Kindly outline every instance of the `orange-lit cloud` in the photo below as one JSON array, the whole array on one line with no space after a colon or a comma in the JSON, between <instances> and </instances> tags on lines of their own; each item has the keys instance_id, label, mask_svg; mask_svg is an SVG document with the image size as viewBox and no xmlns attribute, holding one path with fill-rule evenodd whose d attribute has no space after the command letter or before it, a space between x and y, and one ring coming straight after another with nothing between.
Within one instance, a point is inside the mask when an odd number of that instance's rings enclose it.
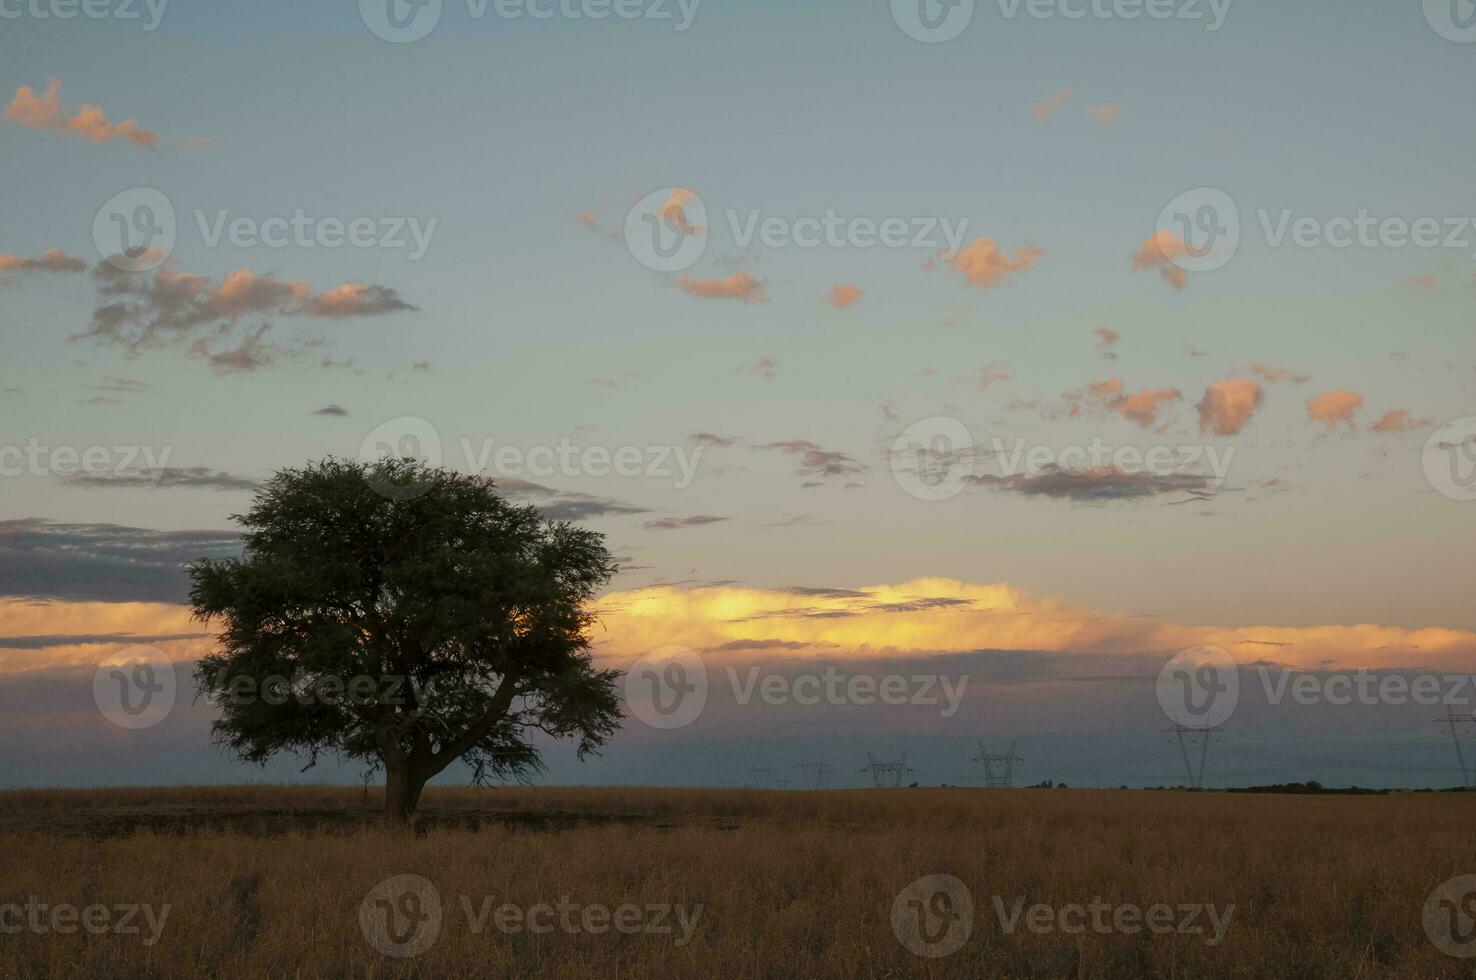
<instances>
[{"instance_id":1,"label":"orange-lit cloud","mask_svg":"<svg viewBox=\"0 0 1476 980\"><path fill-rule=\"evenodd\" d=\"M1259 383L1250 379L1232 379L1211 383L1198 405L1200 433L1211 432L1217 435L1235 435L1241 431L1263 402L1263 391Z\"/></svg>"},{"instance_id":2,"label":"orange-lit cloud","mask_svg":"<svg viewBox=\"0 0 1476 980\"><path fill-rule=\"evenodd\" d=\"M1119 378L1114 377L1100 382L1092 382L1084 390L1067 394L1066 398L1070 406L1069 414L1078 415L1083 408L1109 411L1120 415L1144 429L1156 422L1163 404L1181 399L1181 392L1175 388L1145 389L1134 394L1127 392L1124 382Z\"/></svg>"},{"instance_id":3,"label":"orange-lit cloud","mask_svg":"<svg viewBox=\"0 0 1476 980\"><path fill-rule=\"evenodd\" d=\"M1191 253L1184 239L1170 231L1162 229L1144 241L1133 255L1133 268L1137 270L1157 268L1163 278L1177 289L1183 289L1187 283L1187 274L1184 269L1174 264L1174 258Z\"/></svg>"},{"instance_id":4,"label":"orange-lit cloud","mask_svg":"<svg viewBox=\"0 0 1476 980\"><path fill-rule=\"evenodd\" d=\"M1399 434L1432 426L1435 422L1431 419L1419 419L1412 417L1405 409L1395 409L1385 413L1379 420L1369 426L1369 431L1382 434Z\"/></svg>"},{"instance_id":5,"label":"orange-lit cloud","mask_svg":"<svg viewBox=\"0 0 1476 980\"><path fill-rule=\"evenodd\" d=\"M151 149L158 147L158 135L141 127L132 117L116 124L108 121L101 108L91 104L84 104L76 109L60 101L60 80L54 76L49 78L45 91L39 95L29 86L20 86L0 117L0 121L35 129L50 129L65 135L76 135L94 144L120 139Z\"/></svg>"},{"instance_id":6,"label":"orange-lit cloud","mask_svg":"<svg viewBox=\"0 0 1476 980\"><path fill-rule=\"evenodd\" d=\"M678 283L679 288L691 295L705 299L735 299L746 302L760 302L764 300L766 291L766 283L754 277L746 271L741 271L728 277L696 280L687 275L682 276Z\"/></svg>"},{"instance_id":7,"label":"orange-lit cloud","mask_svg":"<svg viewBox=\"0 0 1476 980\"><path fill-rule=\"evenodd\" d=\"M1294 384L1302 384L1310 381L1310 375L1295 373L1283 368L1270 365L1260 362L1256 362L1250 367L1251 372L1269 383L1275 383L1283 381L1289 381Z\"/></svg>"},{"instance_id":8,"label":"orange-lit cloud","mask_svg":"<svg viewBox=\"0 0 1476 980\"><path fill-rule=\"evenodd\" d=\"M1308 419L1324 424L1329 430L1340 424L1346 424L1351 430L1355 425L1353 417L1363 403L1363 396L1350 391L1340 390L1323 394L1311 400L1307 406Z\"/></svg>"},{"instance_id":9,"label":"orange-lit cloud","mask_svg":"<svg viewBox=\"0 0 1476 980\"><path fill-rule=\"evenodd\" d=\"M1064 103L1071 95L1071 87L1066 87L1047 99L1040 100L1034 105L1032 112L1035 117L1042 121L1048 121L1052 113Z\"/></svg>"},{"instance_id":10,"label":"orange-lit cloud","mask_svg":"<svg viewBox=\"0 0 1476 980\"><path fill-rule=\"evenodd\" d=\"M1108 123L1115 119L1120 114L1122 110L1120 106L1113 104L1105 104L1097 106L1092 106L1088 107L1087 111L1096 122L1104 124Z\"/></svg>"},{"instance_id":11,"label":"orange-lit cloud","mask_svg":"<svg viewBox=\"0 0 1476 980\"><path fill-rule=\"evenodd\" d=\"M978 238L957 252L945 255L951 270L961 274L968 284L986 288L1000 285L1010 273L1026 271L1039 259L1045 256L1046 252L1032 246L1024 246L1011 255L1001 249L996 241L988 238Z\"/></svg>"},{"instance_id":12,"label":"orange-lit cloud","mask_svg":"<svg viewBox=\"0 0 1476 980\"><path fill-rule=\"evenodd\" d=\"M0 599L0 673L12 673L43 668L97 665L124 646L140 643L156 646L176 661L192 661L210 650L211 639L185 606L169 603L36 601L19 599Z\"/></svg>"},{"instance_id":13,"label":"orange-lit cloud","mask_svg":"<svg viewBox=\"0 0 1476 980\"><path fill-rule=\"evenodd\" d=\"M704 652L744 645L782 649L788 658L891 655L901 656L997 649L1113 654L1174 651L1201 644L1220 645L1244 664L1267 660L1314 669L1448 667L1468 670L1476 651L1476 633L1442 628L1409 629L1371 625L1198 627L1080 608L1057 598L1039 597L1007 584L980 585L940 578L925 578L897 584L851 589L764 589L723 586L689 589L665 586L613 593L598 602L601 626L596 643L599 654L622 663L658 647L677 643Z\"/></svg>"},{"instance_id":14,"label":"orange-lit cloud","mask_svg":"<svg viewBox=\"0 0 1476 980\"><path fill-rule=\"evenodd\" d=\"M706 652L738 648L778 650L788 659L928 655L991 649L1071 652L1086 655L1169 653L1203 643L1223 647L1244 665L1265 660L1307 669L1416 668L1468 670L1476 655L1476 633L1448 628L1401 628L1367 624L1288 627L1269 625L1195 626L1076 606L1060 598L1038 596L1009 584L974 584L946 578L924 578L852 589L659 586L607 594L594 605L601 622L593 637L599 657L620 666L658 647L675 644ZM99 664L130 643L149 642L180 663L194 660L215 646L185 606L159 603L118 603L0 600L0 673Z\"/></svg>"},{"instance_id":15,"label":"orange-lit cloud","mask_svg":"<svg viewBox=\"0 0 1476 980\"><path fill-rule=\"evenodd\" d=\"M684 234L703 234L706 230L690 223L684 207L696 198L695 192L689 188L675 188L658 210L658 217L670 227Z\"/></svg>"},{"instance_id":16,"label":"orange-lit cloud","mask_svg":"<svg viewBox=\"0 0 1476 980\"><path fill-rule=\"evenodd\" d=\"M0 272L17 271L77 272L86 271L87 265L82 259L70 256L55 248L45 250L39 258L29 258L0 252Z\"/></svg>"},{"instance_id":17,"label":"orange-lit cloud","mask_svg":"<svg viewBox=\"0 0 1476 980\"><path fill-rule=\"evenodd\" d=\"M862 294L860 289L854 285L842 284L833 287L829 296L830 303L837 309L843 309L854 305L860 301Z\"/></svg>"}]
</instances>

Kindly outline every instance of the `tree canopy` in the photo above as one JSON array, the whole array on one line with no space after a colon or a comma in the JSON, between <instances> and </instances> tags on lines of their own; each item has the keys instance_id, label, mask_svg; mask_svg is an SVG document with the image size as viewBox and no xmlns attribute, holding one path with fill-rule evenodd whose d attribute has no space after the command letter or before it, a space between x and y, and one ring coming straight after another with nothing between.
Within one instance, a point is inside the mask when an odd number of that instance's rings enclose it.
<instances>
[{"instance_id":1,"label":"tree canopy","mask_svg":"<svg viewBox=\"0 0 1476 980\"><path fill-rule=\"evenodd\" d=\"M535 733L576 740L581 759L604 743L619 726L618 671L596 669L589 652L590 602L617 569L600 533L546 519L532 506L515 506L497 494L494 482L392 457L369 463L332 458L279 472L261 487L247 513L233 517L244 529L241 557L198 561L190 567L194 614L219 626L219 649L201 660L195 673L201 694L221 710L212 730L216 740L244 760L262 762L281 752L298 753L310 768L324 752L386 769L386 821L399 824L411 818L425 783L459 758L467 761L474 781L525 777L542 769Z\"/></svg>"}]
</instances>

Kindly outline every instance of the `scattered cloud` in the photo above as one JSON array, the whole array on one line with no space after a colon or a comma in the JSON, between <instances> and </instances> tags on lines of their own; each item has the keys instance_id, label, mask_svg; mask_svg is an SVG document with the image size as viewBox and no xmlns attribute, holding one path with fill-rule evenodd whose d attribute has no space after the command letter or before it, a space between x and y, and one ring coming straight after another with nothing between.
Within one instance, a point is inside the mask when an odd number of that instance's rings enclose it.
<instances>
[{"instance_id":1,"label":"scattered cloud","mask_svg":"<svg viewBox=\"0 0 1476 980\"><path fill-rule=\"evenodd\" d=\"M1177 388L1144 389L1136 393L1128 393L1122 379L1115 377L1099 382L1092 382L1086 388L1066 394L1070 415L1077 415L1084 411L1116 413L1143 428L1147 428L1156 422L1160 411L1166 403L1180 400L1181 394Z\"/></svg>"},{"instance_id":2,"label":"scattered cloud","mask_svg":"<svg viewBox=\"0 0 1476 980\"><path fill-rule=\"evenodd\" d=\"M1412 417L1405 409L1395 409L1387 412L1378 420L1369 426L1369 431L1381 434L1400 434L1419 429L1434 426L1434 419L1420 419Z\"/></svg>"},{"instance_id":3,"label":"scattered cloud","mask_svg":"<svg viewBox=\"0 0 1476 980\"><path fill-rule=\"evenodd\" d=\"M733 446L740 442L739 437L723 436L708 432L696 432L689 437L692 441L702 446L725 448Z\"/></svg>"},{"instance_id":4,"label":"scattered cloud","mask_svg":"<svg viewBox=\"0 0 1476 980\"><path fill-rule=\"evenodd\" d=\"M180 468L164 467L150 470L121 470L96 473L76 473L63 478L68 486L91 488L142 489L162 489L181 488L232 491L247 491L256 489L259 485L257 480L203 467Z\"/></svg>"},{"instance_id":5,"label":"scattered cloud","mask_svg":"<svg viewBox=\"0 0 1476 980\"><path fill-rule=\"evenodd\" d=\"M60 78L49 77L45 91L39 94L28 85L21 85L0 116L0 123L7 123L33 129L48 129L63 135L74 135L95 144L121 139L142 147L157 149L159 142L157 134L144 129L132 117L116 124L109 122L99 106L86 103L77 108L60 101Z\"/></svg>"},{"instance_id":6,"label":"scattered cloud","mask_svg":"<svg viewBox=\"0 0 1476 980\"><path fill-rule=\"evenodd\" d=\"M34 518L0 521L0 595L110 602L184 602L189 589L182 565L202 557L223 557L240 552L240 536L228 531L162 531L109 524L68 524Z\"/></svg>"},{"instance_id":7,"label":"scattered cloud","mask_svg":"<svg viewBox=\"0 0 1476 980\"><path fill-rule=\"evenodd\" d=\"M1260 362L1256 362L1250 368L1251 372L1269 383L1288 381L1294 384L1303 384L1311 380L1311 375L1295 373L1285 369Z\"/></svg>"},{"instance_id":8,"label":"scattered cloud","mask_svg":"<svg viewBox=\"0 0 1476 980\"><path fill-rule=\"evenodd\" d=\"M1100 124L1105 124L1109 123L1118 117L1122 111L1120 105L1108 104L1087 107L1087 111L1094 121Z\"/></svg>"},{"instance_id":9,"label":"scattered cloud","mask_svg":"<svg viewBox=\"0 0 1476 980\"><path fill-rule=\"evenodd\" d=\"M316 416L329 417L345 417L349 415L349 412L341 406L336 404L330 404L311 413Z\"/></svg>"},{"instance_id":10,"label":"scattered cloud","mask_svg":"<svg viewBox=\"0 0 1476 980\"><path fill-rule=\"evenodd\" d=\"M767 381L773 379L778 366L778 362L766 355L760 357L749 370L752 375Z\"/></svg>"},{"instance_id":11,"label":"scattered cloud","mask_svg":"<svg viewBox=\"0 0 1476 980\"><path fill-rule=\"evenodd\" d=\"M87 270L87 264L82 259L70 256L55 248L46 249L38 258L29 258L0 252L0 273L11 272L30 272L35 271L59 273L81 272Z\"/></svg>"},{"instance_id":12,"label":"scattered cloud","mask_svg":"<svg viewBox=\"0 0 1476 980\"><path fill-rule=\"evenodd\" d=\"M745 270L723 278L717 278L696 280L687 275L683 275L678 283L679 288L690 295L705 299L734 299L751 303L762 302L765 298L767 284L762 280L757 279Z\"/></svg>"},{"instance_id":13,"label":"scattered cloud","mask_svg":"<svg viewBox=\"0 0 1476 980\"><path fill-rule=\"evenodd\" d=\"M1226 436L1239 434L1263 403L1263 390L1259 383L1251 379L1233 379L1211 383L1198 404L1200 433L1212 432L1216 435Z\"/></svg>"},{"instance_id":14,"label":"scattered cloud","mask_svg":"<svg viewBox=\"0 0 1476 980\"><path fill-rule=\"evenodd\" d=\"M220 374L254 371L279 359L286 352L265 340L272 324L263 321L230 347L232 330L244 319L283 316L335 319L376 316L416 310L389 287L351 283L318 294L307 284L239 268L217 282L209 277L183 273L167 262L150 275L125 272L104 261L94 266L93 275L100 297L89 330L72 338L122 346L130 355L183 343L190 355L207 361Z\"/></svg>"},{"instance_id":15,"label":"scattered cloud","mask_svg":"<svg viewBox=\"0 0 1476 980\"><path fill-rule=\"evenodd\" d=\"M1171 231L1162 230L1147 238L1133 255L1133 270L1140 270L1157 268L1163 279L1179 290L1187 285L1187 272L1172 261L1178 257L1191 253L1184 240Z\"/></svg>"},{"instance_id":16,"label":"scattered cloud","mask_svg":"<svg viewBox=\"0 0 1476 980\"><path fill-rule=\"evenodd\" d=\"M968 478L976 485L1029 497L1045 497L1083 503L1101 503L1139 500L1169 493L1209 494L1214 486L1208 476L1190 473L1157 473L1145 471L1128 472L1114 466L1089 469L1069 469L1050 467L1037 474L1016 474L1008 476L979 475Z\"/></svg>"},{"instance_id":17,"label":"scattered cloud","mask_svg":"<svg viewBox=\"0 0 1476 980\"><path fill-rule=\"evenodd\" d=\"M852 456L838 452L826 450L811 441L803 439L793 439L787 441L758 445L758 449L782 452L799 458L798 473L802 476L816 478L830 478L855 476L866 472L866 467Z\"/></svg>"},{"instance_id":18,"label":"scattered cloud","mask_svg":"<svg viewBox=\"0 0 1476 980\"><path fill-rule=\"evenodd\" d=\"M1097 358L1104 360L1116 360L1118 356L1114 349L1121 335L1113 329L1100 325L1091 332L1099 338L1096 350Z\"/></svg>"},{"instance_id":19,"label":"scattered cloud","mask_svg":"<svg viewBox=\"0 0 1476 980\"><path fill-rule=\"evenodd\" d=\"M861 300L862 292L856 285L842 284L833 287L829 295L829 301L836 309L844 309L857 304Z\"/></svg>"},{"instance_id":20,"label":"scattered cloud","mask_svg":"<svg viewBox=\"0 0 1476 980\"><path fill-rule=\"evenodd\" d=\"M613 499L579 492L563 491L522 479L494 479L495 489L504 496L520 503L532 503L548 520L577 521L602 517L632 515L650 513L649 509L624 503Z\"/></svg>"},{"instance_id":21,"label":"scattered cloud","mask_svg":"<svg viewBox=\"0 0 1476 980\"><path fill-rule=\"evenodd\" d=\"M950 271L961 274L966 283L983 288L990 288L1002 284L1009 274L1027 270L1038 260L1048 253L1032 246L1024 246L1011 255L1002 250L996 241L988 238L979 238L955 253L945 253L943 257L949 264Z\"/></svg>"},{"instance_id":22,"label":"scattered cloud","mask_svg":"<svg viewBox=\"0 0 1476 980\"><path fill-rule=\"evenodd\" d=\"M1070 97L1072 89L1066 86L1050 97L1036 102L1032 110L1032 114L1041 121L1048 121L1054 111L1062 105Z\"/></svg>"},{"instance_id":23,"label":"scattered cloud","mask_svg":"<svg viewBox=\"0 0 1476 980\"><path fill-rule=\"evenodd\" d=\"M673 517L663 518L647 521L642 525L649 530L674 530L707 525L715 523L725 522L729 518L710 515L699 515L679 518Z\"/></svg>"},{"instance_id":24,"label":"scattered cloud","mask_svg":"<svg viewBox=\"0 0 1476 980\"><path fill-rule=\"evenodd\" d=\"M1311 400L1307 405L1307 413L1309 420L1322 423L1330 430L1341 424L1346 424L1350 430L1355 428L1354 415L1363 404L1362 396L1350 391L1340 390L1323 394Z\"/></svg>"},{"instance_id":25,"label":"scattered cloud","mask_svg":"<svg viewBox=\"0 0 1476 980\"><path fill-rule=\"evenodd\" d=\"M1012 375L1012 366L1007 362L997 361L983 367L980 372L979 387L981 391L988 390L993 384L1008 380Z\"/></svg>"}]
</instances>

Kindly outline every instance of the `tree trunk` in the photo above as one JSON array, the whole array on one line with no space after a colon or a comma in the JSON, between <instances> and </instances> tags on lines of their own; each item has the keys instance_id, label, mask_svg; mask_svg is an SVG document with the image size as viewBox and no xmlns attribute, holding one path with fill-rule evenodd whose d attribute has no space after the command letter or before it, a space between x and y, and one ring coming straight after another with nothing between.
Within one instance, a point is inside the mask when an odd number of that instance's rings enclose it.
<instances>
[{"instance_id":1,"label":"tree trunk","mask_svg":"<svg viewBox=\"0 0 1476 980\"><path fill-rule=\"evenodd\" d=\"M413 817L426 780L409 762L387 766L384 821L387 827L394 829L406 828Z\"/></svg>"}]
</instances>

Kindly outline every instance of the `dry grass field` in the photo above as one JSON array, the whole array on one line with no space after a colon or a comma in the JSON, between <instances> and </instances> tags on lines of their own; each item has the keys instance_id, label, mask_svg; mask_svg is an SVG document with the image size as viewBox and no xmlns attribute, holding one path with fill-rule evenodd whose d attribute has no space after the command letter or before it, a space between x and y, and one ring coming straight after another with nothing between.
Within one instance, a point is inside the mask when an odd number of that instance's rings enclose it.
<instances>
[{"instance_id":1,"label":"dry grass field","mask_svg":"<svg viewBox=\"0 0 1476 980\"><path fill-rule=\"evenodd\" d=\"M813 793L632 789L433 789L426 794L419 833L391 836L379 828L375 793L319 787L0 792L0 908L0 973L5 977L143 978L532 977L579 978L1188 977L1472 977L1474 961L1446 955L1428 938L1422 913L1432 888L1475 870L1476 794L1309 798L1168 792L926 789ZM955 875L967 892L928 906L940 916L924 929L934 941L951 922L957 949L942 956L918 956L900 939L897 915L920 922L903 892L916 878ZM1134 926L1158 902L1173 906L1172 926L1157 934ZM1213 905L1222 917L1221 942L1204 914L1187 921L1184 905ZM1081 926L1073 907L1107 909ZM1012 910L1039 904L1051 910L1012 919ZM406 892L401 878L407 874L429 882Z\"/></svg>"}]
</instances>

